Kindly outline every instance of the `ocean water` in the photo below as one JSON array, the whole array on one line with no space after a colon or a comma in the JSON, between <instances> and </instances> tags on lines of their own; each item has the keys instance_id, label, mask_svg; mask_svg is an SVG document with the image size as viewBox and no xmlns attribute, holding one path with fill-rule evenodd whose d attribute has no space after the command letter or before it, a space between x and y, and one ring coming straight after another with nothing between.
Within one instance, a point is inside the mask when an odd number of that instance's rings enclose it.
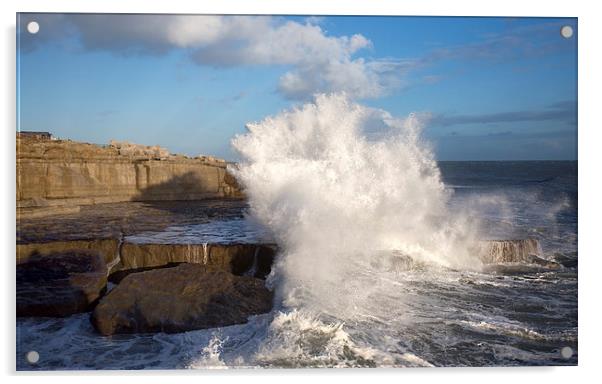
<instances>
[{"instance_id":1,"label":"ocean water","mask_svg":"<svg viewBox=\"0 0 602 384\"><path fill-rule=\"evenodd\" d=\"M344 321L331 314L316 315L297 310L275 309L272 313L253 317L247 324L171 335L166 334L102 337L95 333L89 321L89 314L82 314L63 319L17 319L17 369L145 369L253 367L374 366L431 366L572 365L577 364L577 217L576 162L551 162L439 162L444 182L455 191L450 204L460 208L470 199L503 199L505 210L485 213L491 239L536 237L540 240L546 258L559 260L567 266L558 271L533 271L527 267L509 273L466 271L437 268L402 271L388 270L367 270L355 277L363 284L367 282L376 286L364 311ZM156 233L158 239L194 235L197 241L229 240L228 234L242 230L249 242L253 233L266 234L248 222L236 218L216 221L215 227L205 224L183 226ZM27 363L24 355L31 350L39 351L41 359L35 366ZM575 353L568 359L561 357L560 349L569 346Z\"/></svg>"},{"instance_id":2,"label":"ocean water","mask_svg":"<svg viewBox=\"0 0 602 384\"><path fill-rule=\"evenodd\" d=\"M63 319L17 319L17 369L123 369L321 367L507 366L577 364L577 162L436 162L427 143L421 142L418 122L411 116L403 121L391 118L388 114L357 105L339 97L323 97L314 103L249 126L249 133L233 139L243 158L236 172L250 196L243 217L213 218L211 222L176 224L163 230L133 235L128 241L213 242L268 240L278 243L280 251L267 284L276 292L273 312L250 318L247 324L176 334L157 334L102 337L95 333L86 313ZM544 258L561 264L557 270L529 264L483 265L471 251L476 241L487 239L518 239L530 237L540 240ZM24 355L33 349L41 355L38 364L28 364ZM414 263L397 263L399 255L410 256Z\"/></svg>"},{"instance_id":3,"label":"ocean water","mask_svg":"<svg viewBox=\"0 0 602 384\"><path fill-rule=\"evenodd\" d=\"M185 224L187 225L173 225L165 228L159 231L147 231L130 235L124 237L124 241L129 243L146 244L201 244L205 243L214 244L268 244L274 241L267 230L248 218L244 218L244 211L241 211L241 216L232 218L217 218L208 222Z\"/></svg>"}]
</instances>

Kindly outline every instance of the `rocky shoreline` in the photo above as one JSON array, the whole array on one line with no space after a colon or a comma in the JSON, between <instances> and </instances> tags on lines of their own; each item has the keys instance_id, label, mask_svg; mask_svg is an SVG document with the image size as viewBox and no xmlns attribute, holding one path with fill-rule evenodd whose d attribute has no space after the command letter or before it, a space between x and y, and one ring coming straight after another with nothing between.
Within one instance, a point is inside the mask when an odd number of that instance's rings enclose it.
<instances>
[{"instance_id":1,"label":"rocky shoreline","mask_svg":"<svg viewBox=\"0 0 602 384\"><path fill-rule=\"evenodd\" d=\"M210 198L243 198L242 193L234 178L227 172L227 161L209 156L190 157L171 154L163 148L156 146L146 146L113 141L108 145L98 145L67 140L53 140L17 135L17 218L30 218L79 212L80 206L130 201L154 201L199 200Z\"/></svg>"},{"instance_id":2,"label":"rocky shoreline","mask_svg":"<svg viewBox=\"0 0 602 384\"><path fill-rule=\"evenodd\" d=\"M244 206L243 195L235 180L227 171L228 162L208 156L189 157L171 154L163 148L112 141L105 146L19 134L17 138L17 316L65 317L76 313L90 312L92 321L101 334L189 330L244 322L248 316L272 310L272 293L265 288L264 279L269 274L275 253L274 244L252 244L231 242L224 244L151 244L128 242L125 237L149 231L160 231L171 225L206 222L215 217L240 217Z\"/></svg>"},{"instance_id":3,"label":"rocky shoreline","mask_svg":"<svg viewBox=\"0 0 602 384\"><path fill-rule=\"evenodd\" d=\"M116 239L94 239L18 244L17 287L17 316L65 317L76 313L89 312L92 323L101 335L144 332L177 332L244 323L249 316L272 311L273 292L266 288L264 281L271 271L277 252L276 244L138 244ZM495 272L500 268L528 264L533 267L551 270L562 268L560 264L541 258L538 240L489 241L481 243L481 257L489 271ZM390 267L396 270L403 270L417 267L416 262L410 258L392 253L389 257Z\"/></svg>"},{"instance_id":4,"label":"rocky shoreline","mask_svg":"<svg viewBox=\"0 0 602 384\"><path fill-rule=\"evenodd\" d=\"M210 262L203 264L184 262L169 262L159 266L120 270L110 274L103 255L99 251L71 249L47 254L36 253L30 256L27 262L17 265L17 317L65 317L78 313L91 311L91 322L103 336L118 333L151 332L177 332L244 323L248 316L269 312L272 307L272 292L267 289L263 281L266 271L250 269L233 272L229 265ZM238 253L234 251L221 253L225 255ZM113 285L109 291L109 280Z\"/></svg>"},{"instance_id":5,"label":"rocky shoreline","mask_svg":"<svg viewBox=\"0 0 602 384\"><path fill-rule=\"evenodd\" d=\"M272 294L265 286L264 280L270 272L275 256L275 244L141 244L124 242L118 239L92 239L41 243L17 244L17 316L67 317L76 313L91 312L91 319L101 334L162 331L171 332L237 324L249 316L270 311L272 307ZM172 316L180 316L196 307L196 313L188 312L187 321L181 320L175 321ZM141 306L140 295L148 305ZM102 303L104 310L95 310ZM112 311L120 310L120 316Z\"/></svg>"},{"instance_id":6,"label":"rocky shoreline","mask_svg":"<svg viewBox=\"0 0 602 384\"><path fill-rule=\"evenodd\" d=\"M47 217L21 218L17 223L17 316L67 317L76 313L89 312L92 320L101 334L189 330L212 326L232 325L262 311L268 312L272 307L272 294L265 286L264 280L270 272L276 251L276 244L239 242L234 241L195 243L148 243L130 240L143 233L160 233L170 226L182 224L206 223L216 219L240 220L246 204L237 200L205 200L201 201L160 202L145 203L135 202L83 206L77 213ZM180 316L186 308L196 308L185 321L171 316ZM213 291L212 295L186 295L200 290ZM143 302L155 303L139 309L140 295L144 296ZM103 302L110 303L100 307L103 311L95 311ZM167 282L180 283L172 286ZM214 294L221 291L223 295Z\"/></svg>"},{"instance_id":7,"label":"rocky shoreline","mask_svg":"<svg viewBox=\"0 0 602 384\"><path fill-rule=\"evenodd\" d=\"M258 240L242 241L237 234L222 241L189 241L153 239L153 233L163 233L171 228L209 224L219 220L232 221L242 220L247 206L239 186L228 172L224 161L208 157L189 158L171 155L160 147L148 147L116 142L104 147L84 143L42 140L24 137L17 140L17 316L63 317L89 311L92 323L101 335L143 332L176 332L245 323L249 316L272 311L273 293L264 285L277 255L277 244ZM524 263L557 270L560 265L542 258L540 245L536 239L482 242L476 251L484 264ZM397 269L411 268L417 263L406 255L389 254L390 267Z\"/></svg>"}]
</instances>

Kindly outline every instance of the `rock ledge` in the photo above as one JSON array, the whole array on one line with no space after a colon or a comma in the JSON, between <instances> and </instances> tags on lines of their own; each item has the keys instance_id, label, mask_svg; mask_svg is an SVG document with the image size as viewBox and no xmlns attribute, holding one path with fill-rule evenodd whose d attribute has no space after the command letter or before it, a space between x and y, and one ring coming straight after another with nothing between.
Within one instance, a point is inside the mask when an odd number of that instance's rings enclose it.
<instances>
[{"instance_id":1,"label":"rock ledge","mask_svg":"<svg viewBox=\"0 0 602 384\"><path fill-rule=\"evenodd\" d=\"M36 254L31 256L26 263L17 265L16 278L16 310L17 316L65 317L74 314L88 311L99 298L105 290L107 281L107 269L104 259L99 252L91 250L70 250L62 252L45 255Z\"/></svg>"}]
</instances>

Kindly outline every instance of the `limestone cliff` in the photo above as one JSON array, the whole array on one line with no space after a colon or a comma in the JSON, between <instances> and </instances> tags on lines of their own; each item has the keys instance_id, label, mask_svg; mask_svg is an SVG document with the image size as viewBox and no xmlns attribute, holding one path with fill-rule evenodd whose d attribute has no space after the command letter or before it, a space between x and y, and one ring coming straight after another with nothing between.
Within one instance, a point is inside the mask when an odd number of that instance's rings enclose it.
<instances>
[{"instance_id":1,"label":"limestone cliff","mask_svg":"<svg viewBox=\"0 0 602 384\"><path fill-rule=\"evenodd\" d=\"M116 143L106 146L60 140L41 140L29 137L17 137L17 208L19 216L36 216L55 213L71 212L79 206L100 203L130 201L186 200L197 200L209 198L243 197L233 177L226 172L227 163L223 160L207 157L190 158L178 155L171 155L160 147L148 147L125 143Z\"/></svg>"}]
</instances>

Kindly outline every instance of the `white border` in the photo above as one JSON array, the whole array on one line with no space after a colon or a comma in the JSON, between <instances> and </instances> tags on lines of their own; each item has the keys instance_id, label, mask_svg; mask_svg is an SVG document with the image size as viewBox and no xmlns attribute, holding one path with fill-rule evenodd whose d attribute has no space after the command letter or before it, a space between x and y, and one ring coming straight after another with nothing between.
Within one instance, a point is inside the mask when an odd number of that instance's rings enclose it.
<instances>
[{"instance_id":1,"label":"white border","mask_svg":"<svg viewBox=\"0 0 602 384\"><path fill-rule=\"evenodd\" d=\"M131 0L125 1L113 0L80 2L82 1L57 0L50 2L42 0L21 0L18 9L23 12L98 12L121 13L194 13L225 14L291 14L336 15L429 15L484 16L576 16L585 8L576 2L564 2L556 0L546 1L545 7L532 5L523 0L508 0L501 2L484 4L471 0L409 2L385 0L356 1L350 0L226 0L211 2L174 1L152 2L141 0Z\"/></svg>"},{"instance_id":2,"label":"white border","mask_svg":"<svg viewBox=\"0 0 602 384\"><path fill-rule=\"evenodd\" d=\"M600 132L602 125L598 114L600 99L600 72L602 68L599 45L602 21L592 1L563 1L551 0L536 3L523 0L509 0L496 2L459 0L418 1L352 0L228 0L196 2L173 0L153 3L141 0L76 1L72 0L22 0L18 2L2 1L1 6L3 55L1 61L4 89L1 94L4 122L2 133L3 154L2 159L2 235L4 269L3 289L5 297L1 318L3 347L0 351L0 360L5 374L12 375L9 380L23 380L31 383L49 379L64 382L90 381L94 383L121 382L136 380L164 384L166 374L179 381L222 380L233 382L302 382L318 380L363 382L373 377L379 381L461 382L502 383L519 380L553 383L579 382L593 378L598 367L600 332L600 286L597 282L602 255L599 251L597 241L600 236L600 181L602 160L600 156ZM493 16L560 16L579 17L579 250L580 256L579 287L579 367L555 368L499 368L375 370L253 371L219 372L152 372L121 374L88 372L92 377L81 378L82 373L53 373L48 376L14 374L15 351L14 288L15 169L14 165L15 153L15 15L16 11L45 12L175 13L307 14Z\"/></svg>"}]
</instances>

